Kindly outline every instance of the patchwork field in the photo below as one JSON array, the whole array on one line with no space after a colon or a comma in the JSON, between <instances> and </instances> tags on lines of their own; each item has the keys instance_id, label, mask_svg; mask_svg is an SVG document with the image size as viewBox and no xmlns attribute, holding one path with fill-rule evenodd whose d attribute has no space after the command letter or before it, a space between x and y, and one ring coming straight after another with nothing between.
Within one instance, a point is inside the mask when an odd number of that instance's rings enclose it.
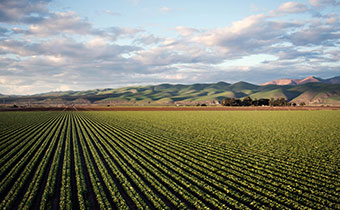
<instances>
[{"instance_id":1,"label":"patchwork field","mask_svg":"<svg viewBox=\"0 0 340 210\"><path fill-rule=\"evenodd\" d=\"M167 209L340 209L340 110L288 111L262 111L257 111L69 111L21 112L0 112L0 209Z\"/></svg>"}]
</instances>

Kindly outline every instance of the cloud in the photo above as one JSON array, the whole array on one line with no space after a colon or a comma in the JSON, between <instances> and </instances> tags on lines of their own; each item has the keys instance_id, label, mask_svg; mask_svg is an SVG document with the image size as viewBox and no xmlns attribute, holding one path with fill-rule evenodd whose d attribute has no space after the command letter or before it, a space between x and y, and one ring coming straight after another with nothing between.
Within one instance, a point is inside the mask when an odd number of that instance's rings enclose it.
<instances>
[{"instance_id":1,"label":"cloud","mask_svg":"<svg viewBox=\"0 0 340 210\"><path fill-rule=\"evenodd\" d=\"M104 37L109 40L114 41L119 38L132 37L142 31L144 30L140 29L124 27L113 27L101 29L94 28L92 24L85 18L81 18L78 14L72 11L66 12L57 12L53 13L48 17L36 24L30 24L28 29L17 28L13 28L12 31L17 34L21 34L32 37L39 37L44 38L62 35L65 36L69 35L70 36L76 35L89 36L95 36Z\"/></svg>"},{"instance_id":2,"label":"cloud","mask_svg":"<svg viewBox=\"0 0 340 210\"><path fill-rule=\"evenodd\" d=\"M105 30L105 31L112 35L114 35L115 38L122 37L133 37L139 33L145 31L142 29L137 28L123 27L111 27Z\"/></svg>"},{"instance_id":3,"label":"cloud","mask_svg":"<svg viewBox=\"0 0 340 210\"><path fill-rule=\"evenodd\" d=\"M322 26L317 26L313 26L308 28L302 29L289 35L288 39L295 45L299 46L320 45L330 46L334 46L335 44L339 44L340 34L337 32L339 32L339 28L335 28L331 26L327 26L321 25Z\"/></svg>"},{"instance_id":4,"label":"cloud","mask_svg":"<svg viewBox=\"0 0 340 210\"><path fill-rule=\"evenodd\" d=\"M0 22L11 23L30 23L40 21L42 16L46 15L49 13L48 8L48 4L50 0L41 1L41 0L2 0L0 4Z\"/></svg>"},{"instance_id":5,"label":"cloud","mask_svg":"<svg viewBox=\"0 0 340 210\"><path fill-rule=\"evenodd\" d=\"M324 17L326 22L329 24L335 24L339 22L339 17L335 14L329 14L325 17Z\"/></svg>"},{"instance_id":6,"label":"cloud","mask_svg":"<svg viewBox=\"0 0 340 210\"><path fill-rule=\"evenodd\" d=\"M191 36L200 31L198 30L193 28L181 26L177 26L175 29L177 32L181 34L181 36Z\"/></svg>"},{"instance_id":7,"label":"cloud","mask_svg":"<svg viewBox=\"0 0 340 210\"><path fill-rule=\"evenodd\" d=\"M38 49L37 50L37 45L35 44L30 43L16 40L6 39L0 41L0 54L6 55L7 54L14 54L20 56L25 56L36 55L40 53Z\"/></svg>"},{"instance_id":8,"label":"cloud","mask_svg":"<svg viewBox=\"0 0 340 210\"><path fill-rule=\"evenodd\" d=\"M340 5L340 1L332 0L309 0L309 2L312 6L317 7L319 7L331 5L335 6Z\"/></svg>"},{"instance_id":9,"label":"cloud","mask_svg":"<svg viewBox=\"0 0 340 210\"><path fill-rule=\"evenodd\" d=\"M222 62L225 57L217 52L209 52L204 45L201 45L197 43L191 42L184 42L179 41L174 43L172 43L167 40L165 40L162 45L152 48L148 50L141 50L136 52L132 59L133 59L139 62L143 65L148 66L171 66L179 64L192 64L201 63L212 64Z\"/></svg>"},{"instance_id":10,"label":"cloud","mask_svg":"<svg viewBox=\"0 0 340 210\"><path fill-rule=\"evenodd\" d=\"M0 38L3 37L4 37L8 36L9 30L5 28L0 27Z\"/></svg>"},{"instance_id":11,"label":"cloud","mask_svg":"<svg viewBox=\"0 0 340 210\"><path fill-rule=\"evenodd\" d=\"M161 7L160 10L162 13L168 13L174 10L170 9L172 8L166 7Z\"/></svg>"},{"instance_id":12,"label":"cloud","mask_svg":"<svg viewBox=\"0 0 340 210\"><path fill-rule=\"evenodd\" d=\"M323 54L319 51L299 51L294 49L286 48L288 49L283 49L281 48L277 55L278 55L280 61L281 60L294 60L303 58L304 60L308 60L314 58L318 58Z\"/></svg>"},{"instance_id":13,"label":"cloud","mask_svg":"<svg viewBox=\"0 0 340 210\"><path fill-rule=\"evenodd\" d=\"M102 12L109 15L114 16L121 16L121 13L110 11L112 10L105 9L107 10L103 10Z\"/></svg>"},{"instance_id":14,"label":"cloud","mask_svg":"<svg viewBox=\"0 0 340 210\"><path fill-rule=\"evenodd\" d=\"M204 43L209 46L216 48L227 57L232 58L248 55L250 54L266 52L271 45L284 41L283 36L286 32L292 29L301 26L301 23L278 21L271 20L269 16L261 14L258 15L250 16L242 20L234 22L231 27L219 28L193 37L193 40L197 42Z\"/></svg>"},{"instance_id":15,"label":"cloud","mask_svg":"<svg viewBox=\"0 0 340 210\"><path fill-rule=\"evenodd\" d=\"M157 35L142 28L113 26L108 28L98 28L86 18L73 11L48 11L49 1L37 1L19 0L17 1L6 1L0 4L0 20L5 23L0 30L0 93L33 93L56 90L103 88L142 84L152 84L168 82L177 83L188 83L226 81L231 82L242 80L258 83L291 75L307 76L312 72L321 77L338 73L340 29L339 17L322 6L335 5L338 1L311 1L312 7L296 2L287 2L270 11L246 17L227 25L215 28L197 28L180 25L170 28L173 33ZM100 14L119 15L109 10L103 10ZM264 55L263 59L255 62L250 59ZM320 16L313 16L312 11L318 11ZM171 12L170 8L163 7L164 12ZM298 13L305 13L301 17ZM30 3L28 7L22 6Z\"/></svg>"},{"instance_id":16,"label":"cloud","mask_svg":"<svg viewBox=\"0 0 340 210\"><path fill-rule=\"evenodd\" d=\"M308 7L305 4L296 2L287 2L283 4L276 10L276 12L281 13L302 13L308 11Z\"/></svg>"},{"instance_id":17,"label":"cloud","mask_svg":"<svg viewBox=\"0 0 340 210\"><path fill-rule=\"evenodd\" d=\"M60 55L68 57L71 59L74 59L84 61L109 60L113 60L119 57L123 54L131 53L140 49L139 47L126 45L120 45L108 43L106 39L96 38L89 40L86 42L78 42L73 39L69 38L57 38L40 44L39 47L35 47L39 50L39 54L59 56Z\"/></svg>"},{"instance_id":18,"label":"cloud","mask_svg":"<svg viewBox=\"0 0 340 210\"><path fill-rule=\"evenodd\" d=\"M91 34L99 34L100 31L93 29L91 24L87 20L82 18L78 16L75 12L70 11L68 12L56 12L52 14L47 18L46 18L37 24L32 24L26 32L25 30L19 31L24 33L43 37L52 36L65 33L70 34L84 34L82 35Z\"/></svg>"},{"instance_id":19,"label":"cloud","mask_svg":"<svg viewBox=\"0 0 340 210\"><path fill-rule=\"evenodd\" d=\"M134 43L146 45L154 45L160 43L161 41L165 41L163 39L155 36L151 34L151 35L142 34L142 35L134 40Z\"/></svg>"}]
</instances>

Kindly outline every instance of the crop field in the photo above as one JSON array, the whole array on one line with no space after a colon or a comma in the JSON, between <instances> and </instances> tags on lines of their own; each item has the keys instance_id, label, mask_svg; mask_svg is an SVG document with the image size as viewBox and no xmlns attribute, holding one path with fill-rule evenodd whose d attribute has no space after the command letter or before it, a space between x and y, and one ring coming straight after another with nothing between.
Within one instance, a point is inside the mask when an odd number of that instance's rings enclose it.
<instances>
[{"instance_id":1,"label":"crop field","mask_svg":"<svg viewBox=\"0 0 340 210\"><path fill-rule=\"evenodd\" d=\"M34 112L0 112L0 209L340 209L340 110L323 110L321 111L56 111Z\"/></svg>"}]
</instances>

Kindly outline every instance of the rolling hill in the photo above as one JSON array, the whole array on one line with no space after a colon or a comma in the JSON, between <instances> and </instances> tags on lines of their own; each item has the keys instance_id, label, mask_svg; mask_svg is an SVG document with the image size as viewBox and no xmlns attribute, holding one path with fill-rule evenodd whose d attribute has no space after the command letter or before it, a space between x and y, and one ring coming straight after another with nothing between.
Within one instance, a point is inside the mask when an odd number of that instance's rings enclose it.
<instances>
[{"instance_id":1,"label":"rolling hill","mask_svg":"<svg viewBox=\"0 0 340 210\"><path fill-rule=\"evenodd\" d=\"M110 88L79 91L51 92L27 96L0 96L3 100L5 98L6 104L15 104L24 106L39 105L50 105L50 106L70 104L87 105L91 104L114 105L158 105L181 104L196 104L201 103L216 104L224 98L242 98L248 96L252 98L285 98L289 101L298 103L303 102L310 105L318 105L327 104L340 105L340 84L329 84L318 82L311 82L298 85L256 85L245 82L239 82L232 84L221 82L216 83L184 85L180 84L173 85L171 84L165 84L135 87L128 87L113 89Z\"/></svg>"},{"instance_id":2,"label":"rolling hill","mask_svg":"<svg viewBox=\"0 0 340 210\"><path fill-rule=\"evenodd\" d=\"M340 84L340 76L335 77L327 79L324 79L313 76L310 76L303 79L280 79L272 81L267 82L261 85L299 85L309 83L316 83L335 84Z\"/></svg>"}]
</instances>

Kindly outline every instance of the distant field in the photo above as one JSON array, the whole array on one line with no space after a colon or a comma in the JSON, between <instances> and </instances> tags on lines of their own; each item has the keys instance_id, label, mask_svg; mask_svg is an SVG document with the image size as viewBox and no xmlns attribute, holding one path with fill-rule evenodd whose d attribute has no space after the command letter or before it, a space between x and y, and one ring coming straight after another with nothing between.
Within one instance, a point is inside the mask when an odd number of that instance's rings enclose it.
<instances>
[{"instance_id":1,"label":"distant field","mask_svg":"<svg viewBox=\"0 0 340 210\"><path fill-rule=\"evenodd\" d=\"M155 111L151 112L143 111L78 111L30 112L0 112L0 209L111 209L202 209L206 208L217 209L340 209L340 110L288 111L244 111L226 111Z\"/></svg>"}]
</instances>

